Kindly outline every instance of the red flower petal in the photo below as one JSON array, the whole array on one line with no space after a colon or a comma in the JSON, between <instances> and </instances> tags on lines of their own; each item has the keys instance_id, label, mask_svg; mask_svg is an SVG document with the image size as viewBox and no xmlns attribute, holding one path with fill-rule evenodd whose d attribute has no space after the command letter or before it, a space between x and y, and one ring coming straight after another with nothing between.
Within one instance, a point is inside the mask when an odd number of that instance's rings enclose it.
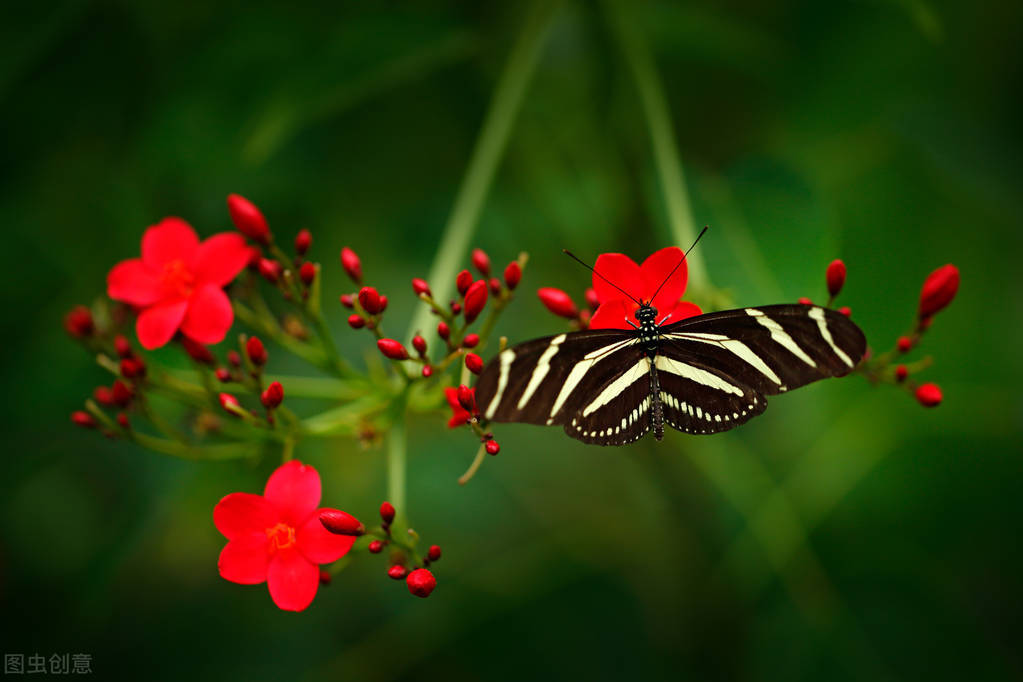
<instances>
[{"instance_id":1,"label":"red flower petal","mask_svg":"<svg viewBox=\"0 0 1023 682\"><path fill-rule=\"evenodd\" d=\"M318 473L313 467L305 465L295 459L284 464L275 471L267 482L264 495L267 500L277 508L285 522L294 527L299 528L318 506L321 498L321 481Z\"/></svg>"},{"instance_id":2,"label":"red flower petal","mask_svg":"<svg viewBox=\"0 0 1023 682\"><path fill-rule=\"evenodd\" d=\"M617 253L609 253L598 256L594 268L602 277L594 274L591 282L600 302L604 302L617 299L625 298L623 293L603 279L605 278L639 299L644 285L643 275L638 265L630 257Z\"/></svg>"},{"instance_id":3,"label":"red flower petal","mask_svg":"<svg viewBox=\"0 0 1023 682\"><path fill-rule=\"evenodd\" d=\"M199 243L198 237L190 225L180 218L168 217L156 225L149 227L144 234L142 242L142 259L146 266L159 273L164 265L175 260L181 260L186 266L190 266L193 262Z\"/></svg>"},{"instance_id":4,"label":"red flower petal","mask_svg":"<svg viewBox=\"0 0 1023 682\"><path fill-rule=\"evenodd\" d=\"M657 251L646 259L640 267L644 282L640 296L631 290L629 291L645 302L649 300L660 286L661 288L652 304L660 312L670 308L685 292L688 275L687 263L683 262L679 265L684 253L679 247L667 247ZM676 265L678 269L671 274Z\"/></svg>"},{"instance_id":5,"label":"red flower petal","mask_svg":"<svg viewBox=\"0 0 1023 682\"><path fill-rule=\"evenodd\" d=\"M132 259L123 261L114 266L108 274L107 281L108 294L112 299L140 306L150 305L160 300L162 296L162 289L160 279L157 274L145 266L141 259Z\"/></svg>"},{"instance_id":6,"label":"red flower petal","mask_svg":"<svg viewBox=\"0 0 1023 682\"><path fill-rule=\"evenodd\" d=\"M168 303L163 303L149 307L141 312L136 323L136 331L140 344L149 351L167 344L179 327L188 307L187 301L182 300Z\"/></svg>"},{"instance_id":7,"label":"red flower petal","mask_svg":"<svg viewBox=\"0 0 1023 682\"><path fill-rule=\"evenodd\" d=\"M470 413L462 407L458 399L458 389L454 387L447 387L444 390L447 401L452 409L453 413L448 422L448 428L456 428L461 426L465 426L467 420L471 417Z\"/></svg>"},{"instance_id":8,"label":"red flower petal","mask_svg":"<svg viewBox=\"0 0 1023 682\"><path fill-rule=\"evenodd\" d=\"M251 255L243 237L237 233L220 233L205 240L198 246L193 271L198 284L214 284L221 288L231 282L247 264Z\"/></svg>"},{"instance_id":9,"label":"red flower petal","mask_svg":"<svg viewBox=\"0 0 1023 682\"><path fill-rule=\"evenodd\" d=\"M269 541L265 534L261 532L257 535L253 534L245 537L232 540L221 551L218 561L218 569L221 576L227 580L241 584L258 584L264 582L267 578L270 554L268 545Z\"/></svg>"},{"instance_id":10,"label":"red flower petal","mask_svg":"<svg viewBox=\"0 0 1023 682\"><path fill-rule=\"evenodd\" d=\"M634 319L634 312L639 308L636 304L621 298L603 302L590 319L589 329L633 329L638 322ZM633 325L628 324L631 319Z\"/></svg>"},{"instance_id":11,"label":"red flower petal","mask_svg":"<svg viewBox=\"0 0 1023 682\"><path fill-rule=\"evenodd\" d=\"M213 514L214 525L224 536L231 540L256 533L265 534L265 530L276 525L280 520L280 515L276 508L262 496L240 492L227 495L216 505Z\"/></svg>"},{"instance_id":12,"label":"red flower petal","mask_svg":"<svg viewBox=\"0 0 1023 682\"><path fill-rule=\"evenodd\" d=\"M345 555L351 548L357 538L353 536L337 535L328 531L320 521L319 516L323 510L318 508L297 531L296 539L299 550L310 561L315 564L324 564L333 562Z\"/></svg>"},{"instance_id":13,"label":"red flower petal","mask_svg":"<svg viewBox=\"0 0 1023 682\"><path fill-rule=\"evenodd\" d=\"M664 325L671 324L693 316L701 315L702 311L696 304L686 301L679 301L673 307L668 310L660 310L658 321L664 319ZM670 313L666 320L665 318Z\"/></svg>"},{"instance_id":14,"label":"red flower petal","mask_svg":"<svg viewBox=\"0 0 1023 682\"><path fill-rule=\"evenodd\" d=\"M216 344L223 340L233 321L233 309L227 296L217 285L208 284L199 288L192 296L188 304L187 313L181 325L182 332L191 339L203 344Z\"/></svg>"},{"instance_id":15,"label":"red flower petal","mask_svg":"<svg viewBox=\"0 0 1023 682\"><path fill-rule=\"evenodd\" d=\"M310 562L298 550L288 549L279 552L270 560L267 576L268 585L271 597L276 605L283 610L302 611L309 605L315 596L319 583L319 569L317 565Z\"/></svg>"}]
</instances>

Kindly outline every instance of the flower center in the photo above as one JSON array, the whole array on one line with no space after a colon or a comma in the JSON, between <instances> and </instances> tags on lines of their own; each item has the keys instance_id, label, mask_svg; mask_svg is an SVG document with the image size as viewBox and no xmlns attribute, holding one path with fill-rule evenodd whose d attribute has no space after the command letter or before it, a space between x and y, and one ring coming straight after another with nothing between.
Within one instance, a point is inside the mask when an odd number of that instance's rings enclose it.
<instances>
[{"instance_id":1,"label":"flower center","mask_svg":"<svg viewBox=\"0 0 1023 682\"><path fill-rule=\"evenodd\" d=\"M295 534L295 529L285 523L281 522L272 527L265 530L266 535L270 541L270 547L272 553L290 547L296 543Z\"/></svg>"},{"instance_id":2,"label":"flower center","mask_svg":"<svg viewBox=\"0 0 1023 682\"><path fill-rule=\"evenodd\" d=\"M161 282L168 293L185 298L189 297L193 290L195 282L195 278L193 274L181 259L175 259L165 264L161 276Z\"/></svg>"}]
</instances>

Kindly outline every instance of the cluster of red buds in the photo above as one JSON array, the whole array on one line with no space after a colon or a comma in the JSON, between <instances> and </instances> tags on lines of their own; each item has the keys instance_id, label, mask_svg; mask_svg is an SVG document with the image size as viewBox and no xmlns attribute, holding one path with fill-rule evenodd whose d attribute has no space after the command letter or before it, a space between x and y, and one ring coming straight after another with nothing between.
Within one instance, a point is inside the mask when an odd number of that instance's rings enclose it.
<instances>
[{"instance_id":1,"label":"cluster of red buds","mask_svg":"<svg viewBox=\"0 0 1023 682\"><path fill-rule=\"evenodd\" d=\"M512 298L521 278L526 259L524 254L505 266L502 279L493 275L490 257L481 248L474 249L471 256L472 267L480 276L475 278L470 269L463 269L455 277L454 286L457 296L444 305L435 298L428 281L415 277L411 282L413 293L430 308L433 315L439 318L435 329L438 340L431 344L420 331L411 338L411 351L399 340L385 336L381 328L383 314L387 307L387 298L374 287L364 285L362 263L357 254L346 246L341 255L342 265L360 291L340 296L340 304L353 310L348 321L353 329L369 329L376 338L377 348L383 356L393 361L396 370L409 382L419 379L427 380L455 366L459 361L462 366L461 386L444 388L455 413L449 421L449 427L469 425L480 439L482 450L494 456L500 449L492 434L482 431L475 406L468 408L454 401L453 396L462 395L466 405L472 403L471 390L467 385L470 376L480 374L485 363L479 353L486 344L498 316ZM490 303L490 314L483 319L478 331L473 331L473 326ZM406 369L405 362L419 364L419 371L413 374ZM441 352L430 353L431 345Z\"/></svg>"},{"instance_id":2,"label":"cluster of red buds","mask_svg":"<svg viewBox=\"0 0 1023 682\"><path fill-rule=\"evenodd\" d=\"M950 304L958 291L960 276L956 266L949 264L934 270L925 280L921 290L916 318L911 331L897 338L893 349L876 356L868 349L867 355L858 370L873 383L890 383L901 387L914 397L919 404L925 407L935 407L943 401L943 394L938 385L930 382L920 384L911 377L933 364L930 356L913 363L902 363L903 357L919 345L925 333L931 326L934 316ZM826 269L825 279L829 295L828 304L829 308L844 286L847 268L842 260L834 260ZM852 315L848 306L837 309L846 316ZM800 303L811 304L810 298L800 298Z\"/></svg>"},{"instance_id":3,"label":"cluster of red buds","mask_svg":"<svg viewBox=\"0 0 1023 682\"><path fill-rule=\"evenodd\" d=\"M325 510L319 517L322 524L328 531L337 535L356 536L366 535L373 538L366 547L370 554L379 554L389 548L387 576L394 580L405 580L409 592L415 596L424 598L430 595L436 586L436 578L428 567L441 558L441 548L437 545L430 545L424 557L415 550L420 538L413 529L407 529L404 538L394 530L396 509L390 502L384 501L379 510L381 525L368 530L352 516L336 510Z\"/></svg>"}]
</instances>

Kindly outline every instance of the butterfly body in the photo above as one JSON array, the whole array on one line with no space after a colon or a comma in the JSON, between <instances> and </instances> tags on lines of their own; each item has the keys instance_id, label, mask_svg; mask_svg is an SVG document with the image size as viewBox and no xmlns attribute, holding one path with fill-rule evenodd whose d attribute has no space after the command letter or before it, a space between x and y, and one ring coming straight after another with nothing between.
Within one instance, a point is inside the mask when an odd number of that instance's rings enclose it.
<instances>
[{"instance_id":1,"label":"butterfly body","mask_svg":"<svg viewBox=\"0 0 1023 682\"><path fill-rule=\"evenodd\" d=\"M783 392L823 378L847 374L858 363L866 349L866 341L858 327L840 313L816 306L787 304L732 310L691 317L671 324L657 324L657 310L647 303L636 310L634 329L601 329L580 331L528 341L502 352L483 369L476 390L476 399L483 418L491 421L559 425L573 438L597 445L625 445L652 431L657 441L663 437L665 423L688 434L710 434L730 429L763 412L767 403L765 396Z\"/></svg>"}]
</instances>

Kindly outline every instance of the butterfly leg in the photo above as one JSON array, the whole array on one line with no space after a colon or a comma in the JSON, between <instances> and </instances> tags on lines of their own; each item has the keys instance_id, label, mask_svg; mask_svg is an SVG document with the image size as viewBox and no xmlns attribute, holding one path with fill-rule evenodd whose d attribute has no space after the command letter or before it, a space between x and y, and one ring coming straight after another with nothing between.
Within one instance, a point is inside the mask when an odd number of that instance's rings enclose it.
<instances>
[{"instance_id":1,"label":"butterfly leg","mask_svg":"<svg viewBox=\"0 0 1023 682\"><path fill-rule=\"evenodd\" d=\"M650 357L649 361L650 371L650 399L652 400L651 411L651 422L653 429L655 439L660 442L663 438L664 432L664 417L659 378L654 359Z\"/></svg>"}]
</instances>

